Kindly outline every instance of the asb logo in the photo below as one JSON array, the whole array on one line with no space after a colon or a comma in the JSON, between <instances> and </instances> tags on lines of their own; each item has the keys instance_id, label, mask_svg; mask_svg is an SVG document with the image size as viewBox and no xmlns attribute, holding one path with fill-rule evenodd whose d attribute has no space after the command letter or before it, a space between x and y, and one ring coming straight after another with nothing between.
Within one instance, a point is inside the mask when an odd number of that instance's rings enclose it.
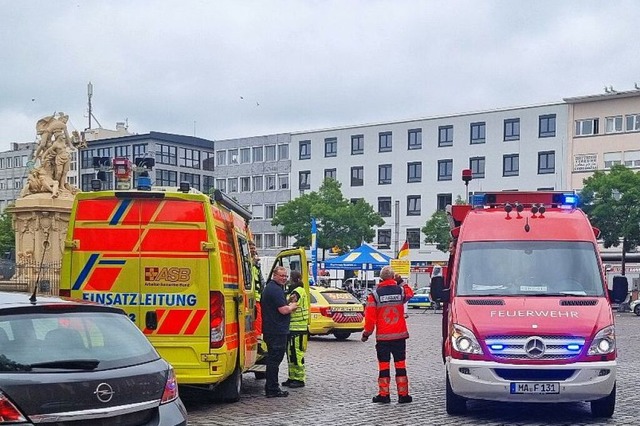
<instances>
[{"instance_id":1,"label":"asb logo","mask_svg":"<svg viewBox=\"0 0 640 426\"><path fill-rule=\"evenodd\" d=\"M190 277L190 268L166 267L145 267L145 281L155 281L178 282L185 282L189 281Z\"/></svg>"}]
</instances>

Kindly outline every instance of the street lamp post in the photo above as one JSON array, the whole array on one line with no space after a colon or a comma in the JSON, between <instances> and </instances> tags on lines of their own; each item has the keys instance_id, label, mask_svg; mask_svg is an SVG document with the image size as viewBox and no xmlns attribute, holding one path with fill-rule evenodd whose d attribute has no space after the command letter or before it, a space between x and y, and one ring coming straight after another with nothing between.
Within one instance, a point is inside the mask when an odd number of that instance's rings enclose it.
<instances>
[{"instance_id":1,"label":"street lamp post","mask_svg":"<svg viewBox=\"0 0 640 426\"><path fill-rule=\"evenodd\" d=\"M621 275L624 276L626 275L626 235L623 235L622 243L621 264ZM622 199L623 194L617 189L612 189L612 197L616 202L616 204ZM616 205L616 208L620 207Z\"/></svg>"}]
</instances>

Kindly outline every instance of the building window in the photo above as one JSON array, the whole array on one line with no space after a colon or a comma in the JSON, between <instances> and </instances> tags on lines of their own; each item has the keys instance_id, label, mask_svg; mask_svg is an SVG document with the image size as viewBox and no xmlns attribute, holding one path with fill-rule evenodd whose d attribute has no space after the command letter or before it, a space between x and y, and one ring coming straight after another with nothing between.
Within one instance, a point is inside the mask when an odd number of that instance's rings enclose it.
<instances>
[{"instance_id":1,"label":"building window","mask_svg":"<svg viewBox=\"0 0 640 426\"><path fill-rule=\"evenodd\" d=\"M640 167L640 151L626 151L624 154L624 165L627 167L631 168L635 168Z\"/></svg>"},{"instance_id":2,"label":"building window","mask_svg":"<svg viewBox=\"0 0 640 426\"><path fill-rule=\"evenodd\" d=\"M239 158L238 149L232 149L228 150L228 164L231 165L238 164L239 162Z\"/></svg>"},{"instance_id":3,"label":"building window","mask_svg":"<svg viewBox=\"0 0 640 426\"><path fill-rule=\"evenodd\" d=\"M378 248L381 249L390 249L391 243L391 230L389 229L378 229L377 232L377 240Z\"/></svg>"},{"instance_id":4,"label":"building window","mask_svg":"<svg viewBox=\"0 0 640 426\"><path fill-rule=\"evenodd\" d=\"M283 190L289 189L289 176L286 174L281 174L279 175L278 176L278 189Z\"/></svg>"},{"instance_id":5,"label":"building window","mask_svg":"<svg viewBox=\"0 0 640 426\"><path fill-rule=\"evenodd\" d=\"M409 162L407 165L407 182L410 183L421 182L422 176L422 162Z\"/></svg>"},{"instance_id":6,"label":"building window","mask_svg":"<svg viewBox=\"0 0 640 426\"><path fill-rule=\"evenodd\" d=\"M216 183L215 185L216 189L217 189L223 192L227 192L226 189L227 185L226 184L226 179L220 178L222 179L216 179Z\"/></svg>"},{"instance_id":7,"label":"building window","mask_svg":"<svg viewBox=\"0 0 640 426\"><path fill-rule=\"evenodd\" d=\"M378 197L378 213L383 217L391 217L391 197Z\"/></svg>"},{"instance_id":8,"label":"building window","mask_svg":"<svg viewBox=\"0 0 640 426\"><path fill-rule=\"evenodd\" d=\"M484 178L485 176L485 157L471 157L470 160L470 167L472 174L473 179Z\"/></svg>"},{"instance_id":9,"label":"building window","mask_svg":"<svg viewBox=\"0 0 640 426\"><path fill-rule=\"evenodd\" d=\"M604 153L603 157L604 163L604 167L605 169L609 169L615 165L619 165L622 164L622 152L607 152L609 153Z\"/></svg>"},{"instance_id":10,"label":"building window","mask_svg":"<svg viewBox=\"0 0 640 426\"><path fill-rule=\"evenodd\" d=\"M626 115L625 119L626 123L626 131L630 132L635 131L640 131L640 114L632 114L630 115Z\"/></svg>"},{"instance_id":11,"label":"building window","mask_svg":"<svg viewBox=\"0 0 640 426\"><path fill-rule=\"evenodd\" d=\"M331 178L329 179L337 180L337 169L333 168L329 169L325 169L324 172L324 179Z\"/></svg>"},{"instance_id":12,"label":"building window","mask_svg":"<svg viewBox=\"0 0 640 426\"><path fill-rule=\"evenodd\" d=\"M519 176L519 154L507 154L503 156L503 177L514 176Z\"/></svg>"},{"instance_id":13,"label":"building window","mask_svg":"<svg viewBox=\"0 0 640 426\"><path fill-rule=\"evenodd\" d=\"M277 239L278 237L278 246L282 248L284 248L288 247L288 238L286 235L278 234Z\"/></svg>"},{"instance_id":14,"label":"building window","mask_svg":"<svg viewBox=\"0 0 640 426\"><path fill-rule=\"evenodd\" d=\"M212 176L203 176L203 186L202 191L207 194L212 194L214 189L215 189L215 178Z\"/></svg>"},{"instance_id":15,"label":"building window","mask_svg":"<svg viewBox=\"0 0 640 426\"><path fill-rule=\"evenodd\" d=\"M253 176L252 181L253 179L253 191L263 191L264 189L263 183L264 184L263 176Z\"/></svg>"},{"instance_id":16,"label":"building window","mask_svg":"<svg viewBox=\"0 0 640 426\"><path fill-rule=\"evenodd\" d=\"M453 145L453 125L448 125L446 126L439 126L438 147L447 147Z\"/></svg>"},{"instance_id":17,"label":"building window","mask_svg":"<svg viewBox=\"0 0 640 426\"><path fill-rule=\"evenodd\" d=\"M276 189L276 176L274 175L266 175L266 190L270 191Z\"/></svg>"},{"instance_id":18,"label":"building window","mask_svg":"<svg viewBox=\"0 0 640 426\"><path fill-rule=\"evenodd\" d=\"M583 136L594 135L599 133L599 119L594 119L576 120L575 125L575 136Z\"/></svg>"},{"instance_id":19,"label":"building window","mask_svg":"<svg viewBox=\"0 0 640 426\"><path fill-rule=\"evenodd\" d=\"M251 178L249 177L241 177L240 180L240 191L243 192L251 192Z\"/></svg>"},{"instance_id":20,"label":"building window","mask_svg":"<svg viewBox=\"0 0 640 426\"><path fill-rule=\"evenodd\" d=\"M411 196L407 196L407 216L420 216L421 214L421 196L419 195L409 195Z\"/></svg>"},{"instance_id":21,"label":"building window","mask_svg":"<svg viewBox=\"0 0 640 426\"><path fill-rule=\"evenodd\" d=\"M168 170L156 169L156 185L161 186L178 186L177 179L177 172L175 171Z\"/></svg>"},{"instance_id":22,"label":"building window","mask_svg":"<svg viewBox=\"0 0 640 426\"><path fill-rule=\"evenodd\" d=\"M406 239L408 243L409 247L409 249L420 249L420 229L418 228L408 228L406 231Z\"/></svg>"},{"instance_id":23,"label":"building window","mask_svg":"<svg viewBox=\"0 0 640 426\"><path fill-rule=\"evenodd\" d=\"M303 141L299 141L299 159L301 160L310 159L311 157L311 141L309 140L305 140Z\"/></svg>"},{"instance_id":24,"label":"building window","mask_svg":"<svg viewBox=\"0 0 640 426\"><path fill-rule=\"evenodd\" d=\"M520 121L519 117L514 119L508 119L504 120L504 141L511 141L520 139Z\"/></svg>"},{"instance_id":25,"label":"building window","mask_svg":"<svg viewBox=\"0 0 640 426\"><path fill-rule=\"evenodd\" d=\"M246 164L251 162L251 149L249 148L244 148L240 149L240 161L242 164Z\"/></svg>"},{"instance_id":26,"label":"building window","mask_svg":"<svg viewBox=\"0 0 640 426\"><path fill-rule=\"evenodd\" d=\"M362 135L352 135L351 138L351 154L354 155L359 155L364 153L364 136Z\"/></svg>"},{"instance_id":27,"label":"building window","mask_svg":"<svg viewBox=\"0 0 640 426\"><path fill-rule=\"evenodd\" d=\"M453 159L448 159L444 160L438 160L438 181L448 181L452 180L453 166Z\"/></svg>"},{"instance_id":28,"label":"building window","mask_svg":"<svg viewBox=\"0 0 640 426\"><path fill-rule=\"evenodd\" d=\"M140 157L144 157L146 155L147 151L147 144L134 144L133 147L133 154L134 158Z\"/></svg>"},{"instance_id":29,"label":"building window","mask_svg":"<svg viewBox=\"0 0 640 426\"><path fill-rule=\"evenodd\" d=\"M412 130L408 130L408 150L417 150L422 148L422 129L410 129Z\"/></svg>"},{"instance_id":30,"label":"building window","mask_svg":"<svg viewBox=\"0 0 640 426\"><path fill-rule=\"evenodd\" d=\"M209 171L214 171L215 169L215 153L209 152L204 151L203 153L202 170Z\"/></svg>"},{"instance_id":31,"label":"building window","mask_svg":"<svg viewBox=\"0 0 640 426\"><path fill-rule=\"evenodd\" d=\"M288 160L289 158L289 145L287 144L279 144L278 147L278 160Z\"/></svg>"},{"instance_id":32,"label":"building window","mask_svg":"<svg viewBox=\"0 0 640 426\"><path fill-rule=\"evenodd\" d=\"M274 145L269 145L265 146L265 161L276 161L276 146Z\"/></svg>"},{"instance_id":33,"label":"building window","mask_svg":"<svg viewBox=\"0 0 640 426\"><path fill-rule=\"evenodd\" d=\"M364 168L361 166L351 167L351 186L363 186L363 180Z\"/></svg>"},{"instance_id":34,"label":"building window","mask_svg":"<svg viewBox=\"0 0 640 426\"><path fill-rule=\"evenodd\" d=\"M478 122L476 123L471 123L470 128L470 144L484 144L486 141L486 122Z\"/></svg>"},{"instance_id":35,"label":"building window","mask_svg":"<svg viewBox=\"0 0 640 426\"><path fill-rule=\"evenodd\" d=\"M264 236L265 249L267 249L275 247L275 234L271 233L265 233Z\"/></svg>"},{"instance_id":36,"label":"building window","mask_svg":"<svg viewBox=\"0 0 640 426\"><path fill-rule=\"evenodd\" d=\"M162 144L158 144L158 151L159 151L156 155L156 159L159 164L177 165L177 149L175 146L171 146Z\"/></svg>"},{"instance_id":37,"label":"building window","mask_svg":"<svg viewBox=\"0 0 640 426\"><path fill-rule=\"evenodd\" d=\"M264 218L269 220L274 218L276 207L274 204L265 204L264 209L265 207L265 214Z\"/></svg>"},{"instance_id":38,"label":"building window","mask_svg":"<svg viewBox=\"0 0 640 426\"><path fill-rule=\"evenodd\" d=\"M452 205L452 194L450 193L446 193L444 194L437 194L437 209L443 211L445 210L447 205Z\"/></svg>"},{"instance_id":39,"label":"building window","mask_svg":"<svg viewBox=\"0 0 640 426\"><path fill-rule=\"evenodd\" d=\"M179 148L179 166L182 167L200 169L200 151L191 149ZM236 151L236 157L237 155L237 149Z\"/></svg>"},{"instance_id":40,"label":"building window","mask_svg":"<svg viewBox=\"0 0 640 426\"><path fill-rule=\"evenodd\" d=\"M299 190L305 190L310 189L310 176L311 172L307 170L308 171L300 171L299 174Z\"/></svg>"},{"instance_id":41,"label":"building window","mask_svg":"<svg viewBox=\"0 0 640 426\"><path fill-rule=\"evenodd\" d=\"M228 181L227 186L228 184L228 192L231 193L237 193L238 191L238 178L229 178Z\"/></svg>"},{"instance_id":42,"label":"building window","mask_svg":"<svg viewBox=\"0 0 640 426\"><path fill-rule=\"evenodd\" d=\"M115 153L115 157L129 158L130 152L130 146L128 145L123 145L121 146L116 146L114 149Z\"/></svg>"},{"instance_id":43,"label":"building window","mask_svg":"<svg viewBox=\"0 0 640 426\"><path fill-rule=\"evenodd\" d=\"M261 234L253 234L252 236L255 244L258 249L262 249L263 247L263 235Z\"/></svg>"},{"instance_id":44,"label":"building window","mask_svg":"<svg viewBox=\"0 0 640 426\"><path fill-rule=\"evenodd\" d=\"M253 147L253 161L254 163L258 162L262 162L264 161L263 152L263 147L261 146L257 146L259 147Z\"/></svg>"},{"instance_id":45,"label":"building window","mask_svg":"<svg viewBox=\"0 0 640 426\"><path fill-rule=\"evenodd\" d=\"M379 152L391 152L392 150L392 132L380 132L379 135Z\"/></svg>"},{"instance_id":46,"label":"building window","mask_svg":"<svg viewBox=\"0 0 640 426\"><path fill-rule=\"evenodd\" d=\"M548 115L543 115L539 116L539 138L552 137L556 136L556 114L550 114Z\"/></svg>"},{"instance_id":47,"label":"building window","mask_svg":"<svg viewBox=\"0 0 640 426\"><path fill-rule=\"evenodd\" d=\"M199 174L189 173L180 173L180 182L188 182L192 188L199 190L200 190L200 180L201 176ZM236 184L237 186L237 182L236 180Z\"/></svg>"},{"instance_id":48,"label":"building window","mask_svg":"<svg viewBox=\"0 0 640 426\"><path fill-rule=\"evenodd\" d=\"M623 117L621 114L620 116L606 117L605 120L605 133L618 133L623 131Z\"/></svg>"},{"instance_id":49,"label":"building window","mask_svg":"<svg viewBox=\"0 0 640 426\"><path fill-rule=\"evenodd\" d=\"M264 217L264 205L260 204L253 204L251 210L253 219L263 219ZM255 239L255 235L254 233L254 237Z\"/></svg>"},{"instance_id":50,"label":"building window","mask_svg":"<svg viewBox=\"0 0 640 426\"><path fill-rule=\"evenodd\" d=\"M337 155L337 138L326 138L324 142L324 147L325 157L336 157Z\"/></svg>"},{"instance_id":51,"label":"building window","mask_svg":"<svg viewBox=\"0 0 640 426\"><path fill-rule=\"evenodd\" d=\"M217 166L221 166L226 165L226 151L217 151L216 154L216 164Z\"/></svg>"},{"instance_id":52,"label":"building window","mask_svg":"<svg viewBox=\"0 0 640 426\"><path fill-rule=\"evenodd\" d=\"M551 174L555 173L555 152L553 151L538 152L538 174Z\"/></svg>"},{"instance_id":53,"label":"building window","mask_svg":"<svg viewBox=\"0 0 640 426\"><path fill-rule=\"evenodd\" d=\"M387 184L391 184L392 182L392 165L390 164L383 164L378 166L378 172L379 176L378 183L380 185Z\"/></svg>"}]
</instances>

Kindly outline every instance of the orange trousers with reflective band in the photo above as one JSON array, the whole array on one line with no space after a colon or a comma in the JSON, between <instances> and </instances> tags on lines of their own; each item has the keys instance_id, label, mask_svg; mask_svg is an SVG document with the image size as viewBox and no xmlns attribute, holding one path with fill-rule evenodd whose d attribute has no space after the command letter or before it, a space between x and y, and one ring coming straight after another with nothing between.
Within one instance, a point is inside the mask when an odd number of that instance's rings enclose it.
<instances>
[{"instance_id":1,"label":"orange trousers with reflective band","mask_svg":"<svg viewBox=\"0 0 640 426\"><path fill-rule=\"evenodd\" d=\"M406 339L397 339L399 340L379 341L376 344L376 349L379 371L378 379L379 395L386 396L390 395L390 384L391 378L390 371L391 357L393 356L394 367L395 371L395 378L397 390L399 396L405 396L409 394L408 385L408 379L406 371Z\"/></svg>"}]
</instances>

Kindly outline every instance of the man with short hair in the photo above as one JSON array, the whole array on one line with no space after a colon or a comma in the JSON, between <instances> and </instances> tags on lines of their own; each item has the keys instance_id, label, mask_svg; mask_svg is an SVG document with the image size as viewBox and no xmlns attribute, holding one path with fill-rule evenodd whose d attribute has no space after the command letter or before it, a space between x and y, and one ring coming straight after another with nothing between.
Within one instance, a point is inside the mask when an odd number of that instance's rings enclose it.
<instances>
[{"instance_id":1,"label":"man with short hair","mask_svg":"<svg viewBox=\"0 0 640 426\"><path fill-rule=\"evenodd\" d=\"M290 322L290 316L298 307L297 302L287 302L284 289L288 276L286 268L279 266L274 268L272 277L267 283L262 293L261 301L262 309L263 337L267 347L265 394L267 398L288 396L288 392L280 389L278 380L279 366L283 359L285 354Z\"/></svg>"},{"instance_id":2,"label":"man with short hair","mask_svg":"<svg viewBox=\"0 0 640 426\"><path fill-rule=\"evenodd\" d=\"M413 401L409 393L405 361L406 357L406 340L409 336L405 319L403 306L413 295L413 291L406 283L401 286L395 281L393 269L389 266L384 266L380 273L380 283L368 296L365 311L365 324L361 339L364 343L376 329L376 351L379 369L378 381L379 393L371 399L375 403L390 403L390 363L392 354L394 359L395 375L399 403L408 403Z\"/></svg>"}]
</instances>

